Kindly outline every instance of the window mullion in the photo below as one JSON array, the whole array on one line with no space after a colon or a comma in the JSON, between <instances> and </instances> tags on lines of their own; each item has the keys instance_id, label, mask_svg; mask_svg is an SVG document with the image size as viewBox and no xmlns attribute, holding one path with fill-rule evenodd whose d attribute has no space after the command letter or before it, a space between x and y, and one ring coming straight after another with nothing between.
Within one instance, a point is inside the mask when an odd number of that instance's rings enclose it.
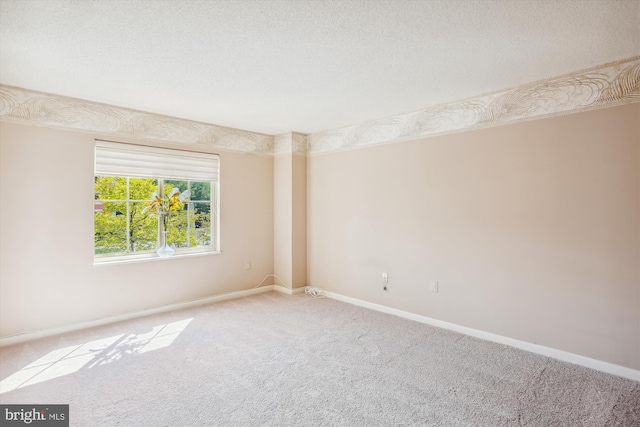
<instances>
[{"instance_id":1,"label":"window mullion","mask_svg":"<svg viewBox=\"0 0 640 427\"><path fill-rule=\"evenodd\" d=\"M192 211L191 207L192 205L190 201L187 201L187 247L191 247L191 239L190 241L191 235L191 217ZM189 192L190 194L191 192L191 181L187 181L187 188Z\"/></svg>"},{"instance_id":2,"label":"window mullion","mask_svg":"<svg viewBox=\"0 0 640 427\"><path fill-rule=\"evenodd\" d=\"M126 238L126 244L127 252L132 252L130 235L131 231L130 226L131 228L130 217L131 213L130 198L130 179L128 176L126 179Z\"/></svg>"},{"instance_id":3,"label":"window mullion","mask_svg":"<svg viewBox=\"0 0 640 427\"><path fill-rule=\"evenodd\" d=\"M159 208L157 218L158 216L158 247L162 246L165 242L164 241L164 225L161 212ZM161 199L164 199L164 181L162 178L158 178L158 193Z\"/></svg>"}]
</instances>

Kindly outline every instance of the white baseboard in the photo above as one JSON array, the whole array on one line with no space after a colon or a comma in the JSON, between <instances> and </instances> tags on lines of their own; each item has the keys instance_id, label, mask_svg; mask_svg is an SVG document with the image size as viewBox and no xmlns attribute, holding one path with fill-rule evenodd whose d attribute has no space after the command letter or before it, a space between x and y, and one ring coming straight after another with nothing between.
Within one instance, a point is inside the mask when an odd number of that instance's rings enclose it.
<instances>
[{"instance_id":1,"label":"white baseboard","mask_svg":"<svg viewBox=\"0 0 640 427\"><path fill-rule=\"evenodd\" d=\"M273 285L273 289L278 292L280 292L289 295L293 295L301 293L305 291L306 286L302 287L294 288L293 289L278 285Z\"/></svg>"},{"instance_id":2,"label":"white baseboard","mask_svg":"<svg viewBox=\"0 0 640 427\"><path fill-rule=\"evenodd\" d=\"M27 332L15 335L0 338L0 347L71 332L136 318L181 309L248 296L274 290L274 284L246 290L230 292L194 300L172 304L141 311L99 319L53 328ZM283 289L291 290L281 287Z\"/></svg>"},{"instance_id":3,"label":"white baseboard","mask_svg":"<svg viewBox=\"0 0 640 427\"><path fill-rule=\"evenodd\" d=\"M604 372L640 382L640 371L568 352L523 341L443 321L385 306L327 291L323 291L327 297L355 305L419 322L461 333L478 338L506 345ZM238 298L271 291L275 291L290 295L302 293L306 287L300 287L292 289L277 285L268 285L257 288L226 293L209 297L178 303L141 311L99 319L53 328L28 332L0 338L0 347L89 328L155 314Z\"/></svg>"},{"instance_id":4,"label":"white baseboard","mask_svg":"<svg viewBox=\"0 0 640 427\"><path fill-rule=\"evenodd\" d=\"M478 338L506 345L563 361L633 380L640 381L640 371L568 352L507 337L435 319L350 297L327 291L323 291L327 297L344 302L404 318L457 332Z\"/></svg>"}]
</instances>

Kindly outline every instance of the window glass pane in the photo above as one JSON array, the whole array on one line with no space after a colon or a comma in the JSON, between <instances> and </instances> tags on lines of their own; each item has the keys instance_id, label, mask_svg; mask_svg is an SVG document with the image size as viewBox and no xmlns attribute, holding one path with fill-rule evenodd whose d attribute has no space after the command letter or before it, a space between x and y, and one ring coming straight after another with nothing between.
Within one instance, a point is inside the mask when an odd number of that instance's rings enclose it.
<instances>
[{"instance_id":1,"label":"window glass pane","mask_svg":"<svg viewBox=\"0 0 640 427\"><path fill-rule=\"evenodd\" d=\"M193 215L193 234L195 241L195 246L211 246L211 216L210 211L211 207L211 203L207 202L197 202L192 204L193 208L192 217Z\"/></svg>"},{"instance_id":2,"label":"window glass pane","mask_svg":"<svg viewBox=\"0 0 640 427\"><path fill-rule=\"evenodd\" d=\"M147 178L100 176L94 176L94 194L94 251L96 255L123 255L139 252L153 253L158 247L159 234L164 228L167 232L167 243L177 249L213 246L212 233L216 232L211 225L216 223L212 218L212 194L216 187L209 181L164 180L159 178ZM163 204L164 208L170 210L165 227L157 209L148 209L152 194L162 187L165 196ZM190 193L188 197L183 197L188 189Z\"/></svg>"},{"instance_id":3,"label":"window glass pane","mask_svg":"<svg viewBox=\"0 0 640 427\"><path fill-rule=\"evenodd\" d=\"M164 192L166 195L170 195L173 189L174 188L178 188L179 192L181 193L185 192L188 188L188 181L169 180L165 180L164 183Z\"/></svg>"},{"instance_id":4,"label":"window glass pane","mask_svg":"<svg viewBox=\"0 0 640 427\"><path fill-rule=\"evenodd\" d=\"M130 194L130 200L146 201L150 201L152 194L158 189L157 183L157 179L147 178L130 178L129 188Z\"/></svg>"},{"instance_id":5,"label":"window glass pane","mask_svg":"<svg viewBox=\"0 0 640 427\"><path fill-rule=\"evenodd\" d=\"M132 202L130 205L130 249L132 252L149 251L157 249L158 224L158 219L156 215L149 211L143 212L148 205L148 202Z\"/></svg>"},{"instance_id":6,"label":"window glass pane","mask_svg":"<svg viewBox=\"0 0 640 427\"><path fill-rule=\"evenodd\" d=\"M167 221L167 235L168 244L176 248L190 247L189 241L188 210L188 199L178 197L183 193L188 190L188 181L178 180L164 180L164 195L169 198L170 214ZM177 188L177 193L174 192Z\"/></svg>"},{"instance_id":7,"label":"window glass pane","mask_svg":"<svg viewBox=\"0 0 640 427\"><path fill-rule=\"evenodd\" d=\"M95 194L95 200L126 200L127 190L126 177L100 176L96 176L94 184Z\"/></svg>"},{"instance_id":8,"label":"window glass pane","mask_svg":"<svg viewBox=\"0 0 640 427\"><path fill-rule=\"evenodd\" d=\"M122 253L127 251L127 242L126 229L127 225L126 214L126 202L121 202L117 203L111 202L102 202L100 205L95 207L94 220L95 240L94 249L96 254Z\"/></svg>"},{"instance_id":9,"label":"window glass pane","mask_svg":"<svg viewBox=\"0 0 640 427\"><path fill-rule=\"evenodd\" d=\"M187 204L182 204L182 208L179 210L172 211L168 219L167 224L168 244L177 248L188 247L190 246L190 240L188 234L189 230Z\"/></svg>"},{"instance_id":10,"label":"window glass pane","mask_svg":"<svg viewBox=\"0 0 640 427\"><path fill-rule=\"evenodd\" d=\"M191 195L190 199L193 201L209 201L211 194L211 183L207 181L191 181Z\"/></svg>"}]
</instances>

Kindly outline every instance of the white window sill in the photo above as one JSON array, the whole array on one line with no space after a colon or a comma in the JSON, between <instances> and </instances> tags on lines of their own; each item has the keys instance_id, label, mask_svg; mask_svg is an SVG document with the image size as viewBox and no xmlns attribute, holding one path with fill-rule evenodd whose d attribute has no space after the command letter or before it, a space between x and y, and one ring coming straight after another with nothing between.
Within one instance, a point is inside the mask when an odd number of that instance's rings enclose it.
<instances>
[{"instance_id":1,"label":"white window sill","mask_svg":"<svg viewBox=\"0 0 640 427\"><path fill-rule=\"evenodd\" d=\"M122 264L136 263L154 261L162 261L192 257L216 255L221 254L221 251L200 251L196 252L177 253L169 257L161 257L154 253L150 253L138 255L118 256L109 256L94 258L93 266L104 266Z\"/></svg>"}]
</instances>

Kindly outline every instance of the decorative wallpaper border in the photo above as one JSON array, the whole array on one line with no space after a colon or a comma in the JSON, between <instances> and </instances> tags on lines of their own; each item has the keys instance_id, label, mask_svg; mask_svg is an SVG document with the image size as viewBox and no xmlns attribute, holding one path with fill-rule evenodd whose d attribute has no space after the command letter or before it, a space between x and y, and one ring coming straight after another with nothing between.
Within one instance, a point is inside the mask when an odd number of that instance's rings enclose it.
<instances>
[{"instance_id":1,"label":"decorative wallpaper border","mask_svg":"<svg viewBox=\"0 0 640 427\"><path fill-rule=\"evenodd\" d=\"M88 101L8 86L0 85L0 120L22 124L102 133L130 138L199 145L211 148L271 155L273 152L274 136L150 113Z\"/></svg>"},{"instance_id":2,"label":"decorative wallpaper border","mask_svg":"<svg viewBox=\"0 0 640 427\"><path fill-rule=\"evenodd\" d=\"M274 136L274 155L290 154L297 155L306 155L308 151L307 135L296 132L290 132Z\"/></svg>"},{"instance_id":3,"label":"decorative wallpaper border","mask_svg":"<svg viewBox=\"0 0 640 427\"><path fill-rule=\"evenodd\" d=\"M0 85L0 121L121 136L129 138L200 145L210 148L269 155L286 154L307 155L338 151L438 135L602 108L636 102L640 102L640 55L631 58L506 90L342 128L305 135L295 132L274 136L166 116L8 86Z\"/></svg>"},{"instance_id":4,"label":"decorative wallpaper border","mask_svg":"<svg viewBox=\"0 0 640 427\"><path fill-rule=\"evenodd\" d=\"M557 77L528 84L517 88L501 91L464 100L342 128L314 133L308 136L309 155L356 148L450 133L477 128L489 127L522 121L615 106L640 101L640 57L636 56L628 59Z\"/></svg>"}]
</instances>

